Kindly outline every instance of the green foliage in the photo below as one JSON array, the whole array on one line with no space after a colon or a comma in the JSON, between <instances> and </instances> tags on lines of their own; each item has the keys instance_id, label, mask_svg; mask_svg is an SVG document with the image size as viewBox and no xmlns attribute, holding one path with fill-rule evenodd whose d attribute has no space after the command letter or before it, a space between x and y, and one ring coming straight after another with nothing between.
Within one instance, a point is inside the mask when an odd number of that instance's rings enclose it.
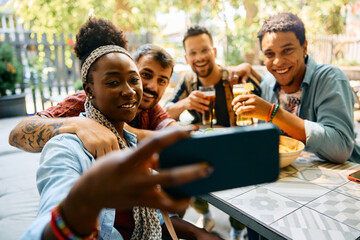
<instances>
[{"instance_id":1,"label":"green foliage","mask_svg":"<svg viewBox=\"0 0 360 240\"><path fill-rule=\"evenodd\" d=\"M345 8L348 4L357 1L355 0L303 0L297 1L279 0L275 1L263 0L255 0L258 2L260 9L266 9L266 11L259 11L257 17L263 21L271 15L281 12L291 12L298 15L303 21L308 34L312 35L319 34L340 34L344 32L346 20L345 17Z\"/></svg>"},{"instance_id":2,"label":"green foliage","mask_svg":"<svg viewBox=\"0 0 360 240\"><path fill-rule=\"evenodd\" d=\"M14 52L11 46L7 43L3 43L0 47L0 96L5 96L7 95L7 91L9 91L13 94L15 94L16 84L20 82L22 77L22 68L21 64L14 59Z\"/></svg>"},{"instance_id":3,"label":"green foliage","mask_svg":"<svg viewBox=\"0 0 360 240\"><path fill-rule=\"evenodd\" d=\"M74 83L74 88L75 92L79 90L83 90L83 84L81 79L79 78L77 78Z\"/></svg>"},{"instance_id":4,"label":"green foliage","mask_svg":"<svg viewBox=\"0 0 360 240\"><path fill-rule=\"evenodd\" d=\"M232 44L231 40L228 38L229 41L228 42L229 45L226 52L225 57L225 61L226 65L237 65L240 63L244 62L244 60L242 54L242 53L239 48L234 47L232 47L237 45L233 43Z\"/></svg>"},{"instance_id":5,"label":"green foliage","mask_svg":"<svg viewBox=\"0 0 360 240\"><path fill-rule=\"evenodd\" d=\"M311 34L340 34L344 33L345 28L346 18L344 13L342 13L342 9L351 2L354 2L350 0L334 0L330 1L326 0L320 0L314 1L307 1L303 8L301 10L301 15L304 19L307 24L307 29L309 29Z\"/></svg>"},{"instance_id":6,"label":"green foliage","mask_svg":"<svg viewBox=\"0 0 360 240\"><path fill-rule=\"evenodd\" d=\"M236 28L232 31L228 29L227 33L228 45L226 53L226 61L227 65L236 65L243 62L243 54L248 53L255 53L255 47L257 40L256 35L260 27L257 21L255 21L248 27L246 28L245 19L238 15L234 20Z\"/></svg>"},{"instance_id":7,"label":"green foliage","mask_svg":"<svg viewBox=\"0 0 360 240\"><path fill-rule=\"evenodd\" d=\"M254 5L261 9L255 16L259 19L266 19L269 15L279 12L290 11L301 16L318 30L331 34L336 34L341 33L344 29L345 19L341 12L342 7L356 0L301 0L297 1L279 0L275 1L263 0L166 0L148 0L145 2L142 0L108 0L99 1L95 0L79 0L75 1L67 0L14 0L9 2L9 4L17 15L21 17L27 23L31 23L33 30L38 33L76 33L78 28L86 21L89 15L93 15L111 20L116 24L123 29L138 31L146 30L156 33L158 24L155 20L156 11L169 12L169 8L175 8L183 10L188 14L193 23L199 23L204 20L222 15L225 9L225 4L228 3L236 9L242 5Z\"/></svg>"},{"instance_id":8,"label":"green foliage","mask_svg":"<svg viewBox=\"0 0 360 240\"><path fill-rule=\"evenodd\" d=\"M164 23L156 23L156 13L161 12L167 13L172 8L183 10L192 24L208 25L209 19L213 22L225 22L226 26L222 28L212 23L209 28L213 35L227 40L228 47L225 55L227 64L235 64L242 60L242 54L253 49L257 41L256 34L262 24L269 16L281 12L291 12L300 16L305 24L307 35L312 36L319 34L339 34L344 32L346 5L359 0L299 0L295 1L283 0L159 0L101 0L79 0L75 1L67 0L14 0L9 2L14 12L30 26L31 22L31 29L37 33L70 33L75 34L80 26L92 15L110 20L125 31L142 33L150 32L158 36ZM226 11L229 6L236 10L235 19L229 19ZM235 29L228 23L235 20ZM246 11L245 15L238 9L242 8Z\"/></svg>"},{"instance_id":9,"label":"green foliage","mask_svg":"<svg viewBox=\"0 0 360 240\"><path fill-rule=\"evenodd\" d=\"M37 88L41 91L43 90L44 86L43 79L44 75L43 72L45 64L43 63L45 62L43 57L40 55L28 59L28 63L31 76L30 83L29 81L30 86L30 90L31 88L33 90ZM36 82L35 80L36 77Z\"/></svg>"},{"instance_id":10,"label":"green foliage","mask_svg":"<svg viewBox=\"0 0 360 240\"><path fill-rule=\"evenodd\" d=\"M13 1L10 1L11 6L16 15L23 19L29 28L30 22L32 30L39 34L44 33L74 33L80 25L84 23L88 17L88 13L91 7L87 1L52 0L51 1L45 0L38 0L34 1L30 0L17 0Z\"/></svg>"},{"instance_id":11,"label":"green foliage","mask_svg":"<svg viewBox=\"0 0 360 240\"><path fill-rule=\"evenodd\" d=\"M15 14L24 19L24 23L31 23L31 29L38 34L45 33L69 33L76 34L80 26L91 16L101 17L112 21L122 29L130 31L134 31L138 32L144 29L149 30L156 29L155 12L160 6L160 2L156 0L148 0L145 2L138 0L105 0L101 1L93 0L79 0L75 1L65 0L16 0L8 2L10 6Z\"/></svg>"}]
</instances>

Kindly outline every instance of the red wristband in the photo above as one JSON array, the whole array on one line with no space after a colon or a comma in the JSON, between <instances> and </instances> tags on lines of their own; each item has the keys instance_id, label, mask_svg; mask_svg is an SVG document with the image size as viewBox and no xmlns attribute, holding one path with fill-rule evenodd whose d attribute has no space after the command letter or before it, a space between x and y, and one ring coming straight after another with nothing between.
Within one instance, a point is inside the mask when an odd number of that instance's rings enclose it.
<instances>
[{"instance_id":1,"label":"red wristband","mask_svg":"<svg viewBox=\"0 0 360 240\"><path fill-rule=\"evenodd\" d=\"M271 109L268 115L266 122L269 122L275 107L275 106L274 102L271 107Z\"/></svg>"},{"instance_id":2,"label":"red wristband","mask_svg":"<svg viewBox=\"0 0 360 240\"><path fill-rule=\"evenodd\" d=\"M61 203L60 204L54 208L51 212L51 221L50 221L53 232L57 239L62 240L97 240L98 238L99 233L98 226L98 222L97 220L93 230L93 231L90 235L82 237L75 234L72 231L66 224L62 216L61 211Z\"/></svg>"},{"instance_id":3,"label":"red wristband","mask_svg":"<svg viewBox=\"0 0 360 240\"><path fill-rule=\"evenodd\" d=\"M53 233L56 237L57 239L62 240L66 240L66 239L62 234L58 228L56 224L55 219L53 216L53 212L52 215L52 217L50 222Z\"/></svg>"}]
</instances>

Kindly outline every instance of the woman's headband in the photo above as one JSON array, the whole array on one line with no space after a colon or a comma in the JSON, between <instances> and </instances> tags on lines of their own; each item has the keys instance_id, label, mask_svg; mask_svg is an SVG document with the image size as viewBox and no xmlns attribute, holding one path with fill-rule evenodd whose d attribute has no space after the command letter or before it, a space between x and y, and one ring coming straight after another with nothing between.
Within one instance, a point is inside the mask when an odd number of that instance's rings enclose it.
<instances>
[{"instance_id":1,"label":"woman's headband","mask_svg":"<svg viewBox=\"0 0 360 240\"><path fill-rule=\"evenodd\" d=\"M134 60L128 52L123 48L119 46L115 45L106 45L97 48L90 53L90 54L85 60L81 68L81 76L82 82L86 82L86 79L89 69L94 62L99 58L106 54L115 52L122 53L126 55L132 60L135 62Z\"/></svg>"}]
</instances>

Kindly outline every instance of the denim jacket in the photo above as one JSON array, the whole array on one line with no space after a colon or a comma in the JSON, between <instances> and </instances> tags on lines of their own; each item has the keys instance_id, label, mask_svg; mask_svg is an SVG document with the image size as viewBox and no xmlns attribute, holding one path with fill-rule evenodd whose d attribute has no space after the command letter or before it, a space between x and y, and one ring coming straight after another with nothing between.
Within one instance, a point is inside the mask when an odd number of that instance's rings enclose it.
<instances>
[{"instance_id":1,"label":"denim jacket","mask_svg":"<svg viewBox=\"0 0 360 240\"><path fill-rule=\"evenodd\" d=\"M84 172L88 170L95 161L92 155L86 149L78 137L72 134L62 134L54 137L47 142L41 154L40 165L37 174L37 184L40 195L40 200L38 216L34 223L29 227L22 237L22 239L41 239L42 234L46 226L50 222L51 216L51 210L65 198L74 184ZM98 217L100 230L100 239L123 239L120 233L113 227L115 216L115 209L103 209ZM133 147L136 145L136 136L124 130L124 137L130 146ZM161 225L163 222L161 214L159 214Z\"/></svg>"}]
</instances>

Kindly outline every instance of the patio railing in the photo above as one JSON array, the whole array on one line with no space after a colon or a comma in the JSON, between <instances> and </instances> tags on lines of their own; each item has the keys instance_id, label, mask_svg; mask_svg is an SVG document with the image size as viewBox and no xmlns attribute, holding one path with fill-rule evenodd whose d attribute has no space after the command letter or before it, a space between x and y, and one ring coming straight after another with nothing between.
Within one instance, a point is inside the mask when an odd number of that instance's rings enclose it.
<instances>
[{"instance_id":1,"label":"patio railing","mask_svg":"<svg viewBox=\"0 0 360 240\"><path fill-rule=\"evenodd\" d=\"M347 35L325 35L323 36L319 36L308 38L308 50L318 63L333 64L355 64L360 65L360 38L345 36Z\"/></svg>"},{"instance_id":2,"label":"patio railing","mask_svg":"<svg viewBox=\"0 0 360 240\"><path fill-rule=\"evenodd\" d=\"M13 46L17 60L23 65L23 80L19 85L18 92L26 93L27 113L32 114L45 109L74 91L74 83L80 80L80 64L74 53L71 49L75 40L71 34L63 34L55 35L43 34L39 36L31 31L25 30L22 24L19 24L18 18L10 14L2 14L0 24L0 44L6 42ZM141 45L147 43L152 42L152 35L148 33L147 34L139 35L132 33L127 33L128 45L129 52L135 51Z\"/></svg>"}]
</instances>

